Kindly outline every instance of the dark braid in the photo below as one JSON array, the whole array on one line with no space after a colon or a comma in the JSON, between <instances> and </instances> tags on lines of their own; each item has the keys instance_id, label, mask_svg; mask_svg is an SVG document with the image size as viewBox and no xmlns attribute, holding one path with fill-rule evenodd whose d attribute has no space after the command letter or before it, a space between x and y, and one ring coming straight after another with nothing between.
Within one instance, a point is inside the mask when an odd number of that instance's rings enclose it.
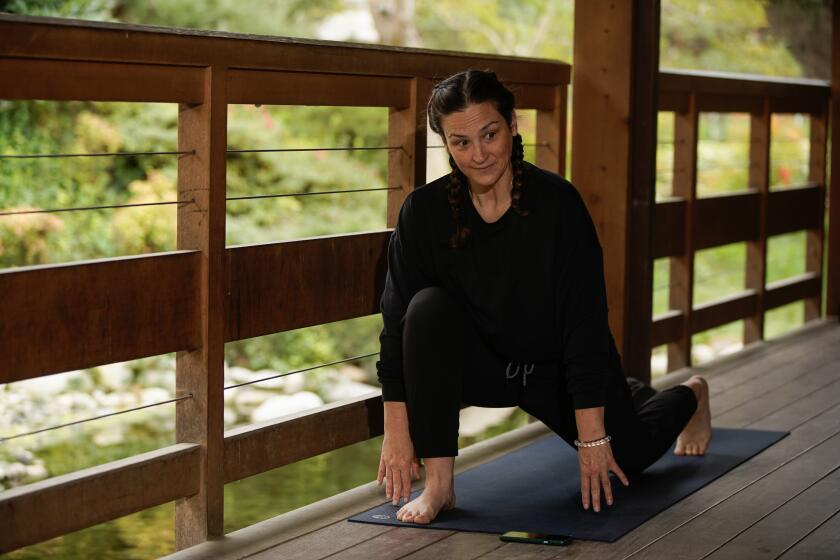
<instances>
[{"instance_id":1,"label":"dark braid","mask_svg":"<svg viewBox=\"0 0 840 560\"><path fill-rule=\"evenodd\" d=\"M505 120L508 126L512 126L515 102L513 93L504 86L492 71L468 70L446 78L435 85L427 105L427 112L431 129L443 138L444 134L441 123L443 117L458 111L464 110L469 105L491 101ZM450 156L449 160L452 171L446 189L452 216L454 230L449 242L449 247L456 248L463 246L470 234L470 230L463 222L461 205L464 192L469 190L468 178L459 170L454 159ZM524 150L521 136L517 134L513 138L511 153L511 168L513 176L513 184L511 194L511 206L521 216L527 216L529 212L519 206L524 186Z\"/></svg>"},{"instance_id":2,"label":"dark braid","mask_svg":"<svg viewBox=\"0 0 840 560\"><path fill-rule=\"evenodd\" d=\"M516 212L521 216L529 216L529 210L519 207L519 202L521 198L524 184L524 147L521 135L517 134L513 136L513 141L511 159L511 164L513 176L513 184L511 194L511 205Z\"/></svg>"},{"instance_id":3,"label":"dark braid","mask_svg":"<svg viewBox=\"0 0 840 560\"><path fill-rule=\"evenodd\" d=\"M449 243L449 248L459 248L464 244L470 233L470 229L461 219L461 201L462 193L465 189L469 190L467 178L457 166L454 159L450 154L449 161L452 170L449 182L446 188L455 230L450 238Z\"/></svg>"}]
</instances>

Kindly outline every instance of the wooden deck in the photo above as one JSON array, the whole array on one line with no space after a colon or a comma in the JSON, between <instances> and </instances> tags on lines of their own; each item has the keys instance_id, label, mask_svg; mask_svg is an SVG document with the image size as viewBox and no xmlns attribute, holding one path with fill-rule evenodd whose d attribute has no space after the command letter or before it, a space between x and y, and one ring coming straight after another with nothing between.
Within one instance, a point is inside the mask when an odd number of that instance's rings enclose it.
<instances>
[{"instance_id":1,"label":"wooden deck","mask_svg":"<svg viewBox=\"0 0 840 560\"><path fill-rule=\"evenodd\" d=\"M574 558L578 559L645 558L679 559L840 558L840 341L840 325L824 323L778 341L763 344L725 362L701 369L710 381L714 425L791 431L790 436L663 512L612 544L578 540L566 547L501 543L496 535L347 523L345 517L385 500L369 486L237 532L215 542L209 542L172 556L179 558L247 558L255 560L375 559L529 559ZM529 426L523 429L532 440L536 427Z\"/></svg>"}]
</instances>

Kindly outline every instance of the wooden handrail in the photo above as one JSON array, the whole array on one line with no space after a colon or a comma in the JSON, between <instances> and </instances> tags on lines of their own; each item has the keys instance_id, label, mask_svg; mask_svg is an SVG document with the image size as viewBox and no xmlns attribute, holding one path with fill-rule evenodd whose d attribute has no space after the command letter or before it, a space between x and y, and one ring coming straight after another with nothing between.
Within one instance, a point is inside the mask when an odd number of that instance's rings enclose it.
<instances>
[{"instance_id":1,"label":"wooden handrail","mask_svg":"<svg viewBox=\"0 0 840 560\"><path fill-rule=\"evenodd\" d=\"M691 335L741 319L745 319L744 342L748 343L764 338L764 315L766 311L794 301L805 300L807 321L820 317L822 258L824 232L826 145L830 84L822 80L775 78L715 72L666 70L659 73L659 110L675 112L674 196L655 205L653 258L669 257L671 262L670 311L653 318L653 346L668 344L668 371L691 365ZM698 117L701 112L747 112L750 116L749 180L742 191L698 199L696 192L697 172L696 165ZM810 120L811 132L808 183L772 190L769 184L771 130L770 117L779 113L806 113ZM695 251L737 242L747 242L746 289L741 293L699 306L693 306L694 261ZM772 236L803 230L807 231L806 274L771 285L766 285L767 239Z\"/></svg>"},{"instance_id":2,"label":"wooden handrail","mask_svg":"<svg viewBox=\"0 0 840 560\"><path fill-rule=\"evenodd\" d=\"M571 66L557 61L306 40L0 14L0 99L166 102L179 103L178 146L178 199L194 201L178 208L178 248L175 252L15 269L0 271L0 352L4 357L0 383L175 351L178 392L192 396L176 403L176 440L191 452L171 464L169 451L155 458L150 472L143 457L127 459L130 469L121 465L82 471L75 478L54 480L0 493L0 503L20 513L11 529L19 534L2 544L6 551L176 498L176 547L183 548L222 534L223 484L381 434L382 410L379 394L223 433L223 361L226 342L376 313L385 275L385 253L390 229L266 244L224 247L228 104L260 104L373 106L388 107L388 156L387 227L393 227L404 198L426 180L426 103L434 81L466 68L492 68L516 93L518 109L536 109L536 164L562 173L565 167L566 103ZM122 472L150 473L173 482L166 493L132 499L115 508L107 505L115 484L130 484ZM35 521L35 510L102 482L106 491L99 499L73 505L81 509L70 524L59 515Z\"/></svg>"}]
</instances>

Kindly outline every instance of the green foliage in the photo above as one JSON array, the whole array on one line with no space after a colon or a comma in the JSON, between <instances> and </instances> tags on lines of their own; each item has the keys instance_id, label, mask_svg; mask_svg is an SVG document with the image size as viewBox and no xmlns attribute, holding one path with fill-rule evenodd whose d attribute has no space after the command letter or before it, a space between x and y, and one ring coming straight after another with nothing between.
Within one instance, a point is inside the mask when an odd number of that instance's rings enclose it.
<instances>
[{"instance_id":1,"label":"green foliage","mask_svg":"<svg viewBox=\"0 0 840 560\"><path fill-rule=\"evenodd\" d=\"M110 13L114 3L113 0L0 0L0 12L40 16L95 20L110 20Z\"/></svg>"},{"instance_id":2,"label":"green foliage","mask_svg":"<svg viewBox=\"0 0 840 560\"><path fill-rule=\"evenodd\" d=\"M812 75L822 57L808 58L815 49L793 42L804 33L790 14L798 7L786 0L668 0L662 3L661 66L788 76ZM178 108L171 104L0 101L0 154L177 151ZM294 37L314 37L320 23L349 6L342 0L207 0L0 0L0 12ZM0 160L0 210L21 210L170 201L176 198L177 159L176 155L89 158ZM175 205L0 217L0 268L170 250L176 247ZM573 1L550 0L417 0L414 25L423 47L463 52L482 52L572 60ZM257 243L385 227L385 192L338 195L289 196L227 202L227 245ZM387 110L374 108L258 107L240 105L229 107L228 142L231 149L387 146ZM226 530L233 530L372 479L379 439L293 465L226 487ZM385 187L387 151L318 152L230 154L227 179L228 197ZM226 361L231 365L282 372L378 350L379 316L372 316L227 344ZM10 554L9 558L64 557L132 558L164 555L172 550L172 504L168 504ZM716 194L746 187L747 136L744 117L706 115L701 123L700 166L722 169L701 175L702 194ZM165 445L172 436L133 425L129 443L99 448L69 444L47 448L42 455L54 475ZM771 181L777 186L800 182L809 134L805 120L796 116L774 122L773 137L782 140L771 147ZM698 302L743 288L743 244L716 249L716 258L699 257L696 269ZM771 282L803 271L804 237L797 234L769 241L768 276ZM673 149L673 117L660 116L657 197L670 195ZM655 262L654 312L667 311L669 279L667 259ZM801 308L787 307L768 314L768 335L801 321ZM695 336L695 342L740 339L741 322ZM522 424L526 415L518 412L491 434ZM797 8L824 9L826 0L811 0ZM360 363L373 379L373 359ZM320 372L307 372L309 383L318 381Z\"/></svg>"}]
</instances>

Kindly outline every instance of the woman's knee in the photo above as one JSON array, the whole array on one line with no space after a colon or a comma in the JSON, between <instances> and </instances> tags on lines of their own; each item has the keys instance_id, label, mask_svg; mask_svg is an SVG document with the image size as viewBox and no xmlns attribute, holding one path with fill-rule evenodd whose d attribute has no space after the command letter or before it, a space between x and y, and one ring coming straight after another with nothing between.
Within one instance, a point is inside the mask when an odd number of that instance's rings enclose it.
<instances>
[{"instance_id":1,"label":"woman's knee","mask_svg":"<svg viewBox=\"0 0 840 560\"><path fill-rule=\"evenodd\" d=\"M444 329L448 327L454 327L460 319L460 308L458 303L451 294L441 287L434 286L425 288L417 292L411 300L406 310L405 321L410 327L426 329Z\"/></svg>"}]
</instances>

